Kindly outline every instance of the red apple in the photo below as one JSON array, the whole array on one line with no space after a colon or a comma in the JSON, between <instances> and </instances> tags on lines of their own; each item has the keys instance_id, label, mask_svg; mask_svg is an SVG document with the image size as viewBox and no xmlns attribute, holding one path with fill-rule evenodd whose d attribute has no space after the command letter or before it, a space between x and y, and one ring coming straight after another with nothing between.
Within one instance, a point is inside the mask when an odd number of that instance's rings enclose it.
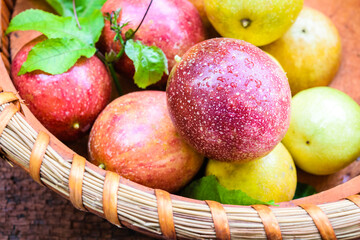
<instances>
[{"instance_id":1,"label":"red apple","mask_svg":"<svg viewBox=\"0 0 360 240\"><path fill-rule=\"evenodd\" d=\"M171 192L175 192L188 183L198 171L203 162L203 157L196 152L179 137L173 125L169 116L166 101L166 93L161 91L141 91L130 93L118 98L109 104L103 111L96 120L90 133L89 144L89 151L90 159L95 165L104 164L106 170L113 171L133 181L149 187L162 189Z\"/></svg>"},{"instance_id":2,"label":"red apple","mask_svg":"<svg viewBox=\"0 0 360 240\"><path fill-rule=\"evenodd\" d=\"M56 75L51 75L38 70L18 76L18 73L22 65L26 61L29 51L38 43L46 38L42 36L25 45L16 55L12 62L11 69L12 80L20 95L32 112L45 127L58 138L63 141L75 140L85 134L91 127L97 116L107 104L110 100L111 88L111 79L104 64L95 56L88 59L84 58L79 59L75 65L65 73Z\"/></svg>"},{"instance_id":3,"label":"red apple","mask_svg":"<svg viewBox=\"0 0 360 240\"><path fill-rule=\"evenodd\" d=\"M244 162L265 156L281 141L289 126L290 103L291 99L290 89L285 73L268 55L258 48L244 41L224 38L217 38L202 42L194 46L183 56L182 60L170 74L167 90L167 98L170 115L177 130L182 137L199 152L212 159L231 162Z\"/></svg>"},{"instance_id":4,"label":"red apple","mask_svg":"<svg viewBox=\"0 0 360 240\"><path fill-rule=\"evenodd\" d=\"M205 39L205 32L198 11L191 3L186 0L155 0L152 4L141 26L135 35L134 40L139 40L144 44L150 46L154 45L163 50L168 60L168 67L170 72L175 63L174 56L181 56L193 45ZM151 0L108 0L102 7L102 13L110 13L121 8L119 22L123 23L130 22L127 26L123 28L123 34L131 27L134 31L140 23ZM109 21L106 21L99 43L99 48L104 52L109 52L113 49L116 53L120 51L120 45L114 42L115 33L110 28ZM134 74L134 67L132 62L125 54L115 65L116 69L131 79ZM168 75L164 74L162 81L163 85L166 83Z\"/></svg>"}]
</instances>

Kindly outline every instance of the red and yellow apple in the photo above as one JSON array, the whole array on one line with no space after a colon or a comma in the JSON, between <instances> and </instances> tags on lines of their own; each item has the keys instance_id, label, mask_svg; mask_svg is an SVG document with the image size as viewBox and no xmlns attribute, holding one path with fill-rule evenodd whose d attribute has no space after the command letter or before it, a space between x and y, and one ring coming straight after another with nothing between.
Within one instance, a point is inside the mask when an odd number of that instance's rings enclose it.
<instances>
[{"instance_id":1,"label":"red and yellow apple","mask_svg":"<svg viewBox=\"0 0 360 240\"><path fill-rule=\"evenodd\" d=\"M170 119L166 103L166 93L161 91L140 91L124 95L111 102L97 118L90 133L89 144L89 151L90 159L95 165L103 164L106 170L114 171L124 177L133 181L149 187L162 189L171 192L176 192L190 181L198 171L203 162L203 157L183 141L177 133Z\"/></svg>"},{"instance_id":2,"label":"red and yellow apple","mask_svg":"<svg viewBox=\"0 0 360 240\"><path fill-rule=\"evenodd\" d=\"M40 122L53 134L62 141L73 141L87 133L97 116L110 101L111 89L111 79L106 67L96 56L89 58L80 58L74 66L64 73L55 75L51 75L38 70L21 75L17 75L22 65L26 61L29 51L38 43L46 39L43 35L27 44L18 52L12 62L11 69L11 74L14 84L25 103Z\"/></svg>"},{"instance_id":3,"label":"red and yellow apple","mask_svg":"<svg viewBox=\"0 0 360 240\"><path fill-rule=\"evenodd\" d=\"M154 45L160 48L165 54L168 60L169 72L175 64L175 55L181 56L193 45L205 39L205 32L198 12L194 6L187 0L155 0L152 4L141 26L134 36L134 40L139 40L144 44L150 46ZM128 22L129 24L123 28L123 34L130 28L135 30L140 23L150 2L149 0L131 1L133 0L108 0L102 7L102 13L110 13L121 8L119 22L122 24ZM99 43L99 48L104 52L114 51L119 52L121 47L118 43L114 43L114 38L115 34L110 28L109 21L106 21ZM134 67L132 62L125 54L115 65L116 69L127 77L132 78L134 74ZM162 81L163 85L166 83L168 75L164 74Z\"/></svg>"}]
</instances>

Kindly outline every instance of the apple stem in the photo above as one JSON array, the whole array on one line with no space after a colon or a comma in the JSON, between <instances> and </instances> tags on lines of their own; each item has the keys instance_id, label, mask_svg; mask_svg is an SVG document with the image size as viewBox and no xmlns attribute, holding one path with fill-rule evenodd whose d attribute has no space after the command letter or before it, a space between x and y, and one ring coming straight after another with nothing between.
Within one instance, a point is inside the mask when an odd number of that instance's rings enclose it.
<instances>
[{"instance_id":1,"label":"apple stem","mask_svg":"<svg viewBox=\"0 0 360 240\"><path fill-rule=\"evenodd\" d=\"M78 19L76 8L75 0L71 1L73 2L73 10L75 19L79 29L81 30L82 29Z\"/></svg>"},{"instance_id":2,"label":"apple stem","mask_svg":"<svg viewBox=\"0 0 360 240\"><path fill-rule=\"evenodd\" d=\"M123 93L120 85L118 76L117 76L116 72L112 63L109 63L107 64L110 71L110 73L113 79L119 95L123 95Z\"/></svg>"},{"instance_id":3,"label":"apple stem","mask_svg":"<svg viewBox=\"0 0 360 240\"><path fill-rule=\"evenodd\" d=\"M121 49L116 55L111 52L104 55L98 51L96 53L98 57L102 60L104 64L106 64L108 68L116 86L119 95L122 95L122 92L118 77L112 63L121 58L125 51L125 47L127 40L132 39L141 26L152 4L153 0L151 0L147 7L146 11L141 21L135 30L129 29L125 32L125 40L122 36L122 29L130 23L128 22L122 24L118 24L118 18L120 15L121 8L115 11L108 13L103 17L110 22L110 29L116 33L114 40L114 42L118 41L120 45Z\"/></svg>"},{"instance_id":4,"label":"apple stem","mask_svg":"<svg viewBox=\"0 0 360 240\"><path fill-rule=\"evenodd\" d=\"M247 18L244 19L243 19L240 21L242 26L242 27L246 28L250 26L251 22L251 20Z\"/></svg>"},{"instance_id":5,"label":"apple stem","mask_svg":"<svg viewBox=\"0 0 360 240\"><path fill-rule=\"evenodd\" d=\"M136 31L133 31L130 37L129 38L129 39L133 38L133 37L138 30L142 24L152 4L153 0L151 0L143 17L140 23L135 30Z\"/></svg>"},{"instance_id":6,"label":"apple stem","mask_svg":"<svg viewBox=\"0 0 360 240\"><path fill-rule=\"evenodd\" d=\"M74 122L76 123L73 123L73 128L75 129L79 129L80 128L80 124L78 122Z\"/></svg>"},{"instance_id":7,"label":"apple stem","mask_svg":"<svg viewBox=\"0 0 360 240\"><path fill-rule=\"evenodd\" d=\"M115 84L117 91L120 96L123 95L122 89L120 85L119 79L117 75L112 62L108 62L104 56L101 52L97 50L96 52L96 56L107 66L113 80Z\"/></svg>"},{"instance_id":8,"label":"apple stem","mask_svg":"<svg viewBox=\"0 0 360 240\"><path fill-rule=\"evenodd\" d=\"M105 165L102 163L98 165L99 168L104 169L105 169Z\"/></svg>"},{"instance_id":9,"label":"apple stem","mask_svg":"<svg viewBox=\"0 0 360 240\"><path fill-rule=\"evenodd\" d=\"M176 62L180 62L182 59L179 55L175 55L174 59Z\"/></svg>"}]
</instances>

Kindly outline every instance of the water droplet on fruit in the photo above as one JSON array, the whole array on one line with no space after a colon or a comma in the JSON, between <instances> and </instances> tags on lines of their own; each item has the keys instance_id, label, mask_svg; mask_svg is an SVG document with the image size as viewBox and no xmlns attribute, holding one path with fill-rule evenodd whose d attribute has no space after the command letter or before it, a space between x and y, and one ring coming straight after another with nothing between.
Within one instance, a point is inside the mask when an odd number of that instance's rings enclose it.
<instances>
[{"instance_id":1,"label":"water droplet on fruit","mask_svg":"<svg viewBox=\"0 0 360 240\"><path fill-rule=\"evenodd\" d=\"M259 88L261 87L262 83L260 80L256 79L255 78L256 87Z\"/></svg>"},{"instance_id":2,"label":"water droplet on fruit","mask_svg":"<svg viewBox=\"0 0 360 240\"><path fill-rule=\"evenodd\" d=\"M234 82L231 82L230 85L232 88L236 88L237 86L238 85Z\"/></svg>"},{"instance_id":3,"label":"water droplet on fruit","mask_svg":"<svg viewBox=\"0 0 360 240\"><path fill-rule=\"evenodd\" d=\"M227 65L227 69L228 73L233 73L233 69L234 69L233 65L229 65L228 67Z\"/></svg>"},{"instance_id":4,"label":"water droplet on fruit","mask_svg":"<svg viewBox=\"0 0 360 240\"><path fill-rule=\"evenodd\" d=\"M256 79L251 76L246 80L246 81L244 85L246 86L244 87L248 87L248 85L252 82L256 84L254 85L258 88L260 88L262 84L262 82L260 80Z\"/></svg>"},{"instance_id":5,"label":"water droplet on fruit","mask_svg":"<svg viewBox=\"0 0 360 240\"><path fill-rule=\"evenodd\" d=\"M254 63L250 60L247 58L245 58L245 66L249 68L250 69L252 69L254 67Z\"/></svg>"},{"instance_id":6,"label":"water droplet on fruit","mask_svg":"<svg viewBox=\"0 0 360 240\"><path fill-rule=\"evenodd\" d=\"M217 80L223 82L225 81L225 78L223 77L218 77Z\"/></svg>"},{"instance_id":7,"label":"water droplet on fruit","mask_svg":"<svg viewBox=\"0 0 360 240\"><path fill-rule=\"evenodd\" d=\"M221 62L221 58L219 57L215 57L214 60L215 65L216 64L220 64Z\"/></svg>"}]
</instances>

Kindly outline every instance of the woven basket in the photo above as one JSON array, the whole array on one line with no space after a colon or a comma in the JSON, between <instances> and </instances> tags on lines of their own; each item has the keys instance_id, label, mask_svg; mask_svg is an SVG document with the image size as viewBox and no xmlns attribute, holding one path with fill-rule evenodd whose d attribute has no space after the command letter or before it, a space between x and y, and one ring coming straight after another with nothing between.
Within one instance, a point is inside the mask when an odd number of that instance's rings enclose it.
<instances>
[{"instance_id":1,"label":"woven basket","mask_svg":"<svg viewBox=\"0 0 360 240\"><path fill-rule=\"evenodd\" d=\"M8 73L10 66L9 40L3 33L9 22L14 3L10 0L1 0L1 38L0 85L3 90L0 94L0 144L2 157L20 166L38 183L44 185L70 201L79 210L91 212L105 219L119 227L126 227L155 238L173 239L178 238L192 239L196 238L241 239L286 239L355 239L360 238L360 195L360 177L355 177L345 183L312 196L288 202L279 203L279 207L270 207L262 205L242 206L223 205L212 201L199 201L170 194L162 190L148 188L125 179L114 173L102 170L86 161L50 134L21 102L12 83ZM325 13L333 18L342 36L344 54L341 68L332 86L342 90L360 102L360 89L356 84L360 75L360 71L357 65L360 61L360 52L357 41L360 37L358 25L360 21L360 0L334 0L330 2L325 0L309 1L305 4L322 9ZM19 46L11 46L12 52ZM30 39L24 37L24 42Z\"/></svg>"}]
</instances>

